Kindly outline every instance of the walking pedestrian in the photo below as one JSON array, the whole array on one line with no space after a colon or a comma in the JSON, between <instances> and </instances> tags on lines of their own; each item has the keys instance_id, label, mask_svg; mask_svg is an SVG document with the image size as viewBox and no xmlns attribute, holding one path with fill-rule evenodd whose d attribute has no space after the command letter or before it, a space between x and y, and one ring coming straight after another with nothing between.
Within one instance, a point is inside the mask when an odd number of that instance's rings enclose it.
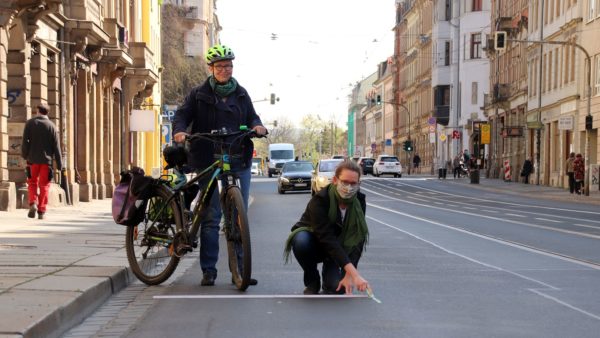
<instances>
[{"instance_id":1,"label":"walking pedestrian","mask_svg":"<svg viewBox=\"0 0 600 338\"><path fill-rule=\"evenodd\" d=\"M524 179L524 184L529 184L529 177L534 171L532 157L530 157L524 161L523 167L521 171L521 175Z\"/></svg>"},{"instance_id":2,"label":"walking pedestrian","mask_svg":"<svg viewBox=\"0 0 600 338\"><path fill-rule=\"evenodd\" d=\"M456 156L453 160L453 174L454 178L460 178L461 176L461 157L460 155L456 155Z\"/></svg>"},{"instance_id":3,"label":"walking pedestrian","mask_svg":"<svg viewBox=\"0 0 600 338\"><path fill-rule=\"evenodd\" d=\"M366 204L365 195L359 191L359 184L361 169L357 164L351 161L344 161L337 166L332 183L311 198L299 221L294 225L286 243L285 253L287 259L291 250L304 271L304 294L318 294L322 286L323 293L342 293L351 294L354 286L360 291L366 291L369 287L369 283L358 273L357 266L368 239L368 229L365 216ZM322 263L322 285L318 267L318 263Z\"/></svg>"},{"instance_id":4,"label":"walking pedestrian","mask_svg":"<svg viewBox=\"0 0 600 338\"><path fill-rule=\"evenodd\" d=\"M568 179L569 190L572 195L575 191L575 183L574 170L573 163L575 159L575 153L571 152L566 162L565 166Z\"/></svg>"},{"instance_id":5,"label":"walking pedestrian","mask_svg":"<svg viewBox=\"0 0 600 338\"><path fill-rule=\"evenodd\" d=\"M413 158L413 168L417 169L419 167L421 160L419 155L417 154L415 154Z\"/></svg>"},{"instance_id":6,"label":"walking pedestrian","mask_svg":"<svg viewBox=\"0 0 600 338\"><path fill-rule=\"evenodd\" d=\"M27 177L29 210L27 214L29 218L34 218L37 211L38 219L44 219L47 210L48 196L51 181L53 176L52 164L53 158L56 162L56 166L59 170L63 170L62 165L62 160L58 135L55 126L48 117L50 109L48 105L44 104L40 104L36 108L37 115L26 122L23 134L23 139L21 148L22 152L22 156L26 161L26 173Z\"/></svg>"},{"instance_id":7,"label":"walking pedestrian","mask_svg":"<svg viewBox=\"0 0 600 338\"><path fill-rule=\"evenodd\" d=\"M205 57L211 74L204 83L197 87L193 88L183 103L176 112L173 123L174 141L183 143L187 134L187 130L191 125L191 133L203 133L225 129L229 131L238 131L242 124L253 130L259 135L266 135L267 131L254 109L251 98L246 90L232 77L234 54L230 48L224 45L216 45L208 49ZM219 225L222 213L219 201L218 193L213 193L209 206L201 216L200 237L200 265L203 273L203 277L200 284L204 286L214 286L217 275L216 263L218 259L219 245ZM253 149L253 141L245 140L243 144L233 144L232 149L231 170L237 174L241 183L242 195L247 209L251 176L251 164ZM199 170L205 169L214 162L214 146L210 141L202 140L196 140L190 144L189 164L192 169ZM257 281L251 278L250 285L256 285Z\"/></svg>"},{"instance_id":8,"label":"walking pedestrian","mask_svg":"<svg viewBox=\"0 0 600 338\"><path fill-rule=\"evenodd\" d=\"M575 184L575 192L578 194L582 194L582 190L584 181L585 173L585 165L584 160L581 154L579 153L575 156L575 160L573 161L573 165Z\"/></svg>"}]
</instances>

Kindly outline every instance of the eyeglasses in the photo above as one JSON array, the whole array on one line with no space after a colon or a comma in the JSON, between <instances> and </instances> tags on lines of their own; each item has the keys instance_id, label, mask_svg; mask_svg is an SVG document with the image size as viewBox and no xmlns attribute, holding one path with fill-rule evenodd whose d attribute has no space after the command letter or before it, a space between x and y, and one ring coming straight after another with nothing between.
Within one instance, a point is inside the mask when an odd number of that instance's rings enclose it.
<instances>
[{"instance_id":1,"label":"eyeglasses","mask_svg":"<svg viewBox=\"0 0 600 338\"><path fill-rule=\"evenodd\" d=\"M352 182L344 180L340 180L338 177L339 182L343 184L344 186L348 186L352 188L356 187L360 185L360 182Z\"/></svg>"},{"instance_id":2,"label":"eyeglasses","mask_svg":"<svg viewBox=\"0 0 600 338\"><path fill-rule=\"evenodd\" d=\"M231 70L233 67L233 65L229 64L231 65L215 65L214 68L219 71L227 70Z\"/></svg>"}]
</instances>

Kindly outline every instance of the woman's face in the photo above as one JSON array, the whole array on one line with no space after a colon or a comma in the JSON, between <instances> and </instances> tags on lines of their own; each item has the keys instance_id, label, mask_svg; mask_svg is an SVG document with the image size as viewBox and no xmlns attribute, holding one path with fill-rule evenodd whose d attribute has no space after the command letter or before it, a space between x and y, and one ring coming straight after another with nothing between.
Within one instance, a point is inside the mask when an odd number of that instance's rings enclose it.
<instances>
[{"instance_id":1,"label":"woman's face","mask_svg":"<svg viewBox=\"0 0 600 338\"><path fill-rule=\"evenodd\" d=\"M232 76L233 64L231 60L225 60L221 61L218 61L214 63L209 67L213 75L218 83L227 83Z\"/></svg>"}]
</instances>

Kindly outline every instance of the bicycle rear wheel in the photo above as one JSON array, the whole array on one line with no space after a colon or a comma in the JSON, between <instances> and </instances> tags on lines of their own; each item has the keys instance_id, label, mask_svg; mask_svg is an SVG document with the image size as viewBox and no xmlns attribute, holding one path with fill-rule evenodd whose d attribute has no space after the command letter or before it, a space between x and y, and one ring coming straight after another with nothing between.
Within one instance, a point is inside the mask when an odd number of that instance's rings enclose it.
<instances>
[{"instance_id":1,"label":"bicycle rear wheel","mask_svg":"<svg viewBox=\"0 0 600 338\"><path fill-rule=\"evenodd\" d=\"M241 192L238 187L232 187L227 190L224 203L225 227L224 227L227 244L229 260L229 267L232 274L232 281L240 291L246 290L249 285L251 277L251 246L248 220Z\"/></svg>"},{"instance_id":2,"label":"bicycle rear wheel","mask_svg":"<svg viewBox=\"0 0 600 338\"><path fill-rule=\"evenodd\" d=\"M137 225L127 227L126 236L126 249L128 261L134 275L141 281L148 285L156 285L162 283L170 277L179 263L179 258L174 253L176 235L181 226L181 219L175 198L165 205L171 193L166 187L159 185L154 187L146 203L144 220Z\"/></svg>"}]
</instances>

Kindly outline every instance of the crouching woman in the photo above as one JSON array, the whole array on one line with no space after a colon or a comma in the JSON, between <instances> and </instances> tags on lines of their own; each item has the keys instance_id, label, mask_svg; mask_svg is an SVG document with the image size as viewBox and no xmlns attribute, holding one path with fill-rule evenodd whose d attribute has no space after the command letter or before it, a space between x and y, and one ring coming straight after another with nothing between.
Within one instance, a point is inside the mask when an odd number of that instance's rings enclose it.
<instances>
[{"instance_id":1,"label":"crouching woman","mask_svg":"<svg viewBox=\"0 0 600 338\"><path fill-rule=\"evenodd\" d=\"M291 250L304 271L304 294L318 294L322 285L323 293L327 294L338 293L351 294L354 287L359 291L363 292L370 288L368 282L359 274L357 267L368 238L368 229L365 216L366 205L365 196L359 190L359 183L361 171L357 164L348 160L340 163L336 169L332 183L313 196L307 206L299 221L292 227L292 231L286 243L285 255L287 260ZM319 273L318 263L322 263L322 277Z\"/></svg>"}]
</instances>

